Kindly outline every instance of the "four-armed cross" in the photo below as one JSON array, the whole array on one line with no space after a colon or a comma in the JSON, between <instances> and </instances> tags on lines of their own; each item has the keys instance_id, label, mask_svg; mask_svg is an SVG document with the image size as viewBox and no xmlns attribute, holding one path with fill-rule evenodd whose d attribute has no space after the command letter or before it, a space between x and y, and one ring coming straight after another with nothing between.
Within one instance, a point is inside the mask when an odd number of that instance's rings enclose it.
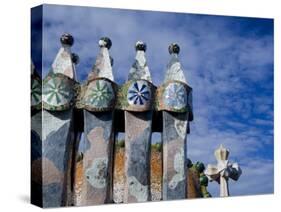
<instances>
[{"instance_id":1,"label":"four-armed cross","mask_svg":"<svg viewBox=\"0 0 281 212\"><path fill-rule=\"evenodd\" d=\"M205 169L205 175L208 177L210 181L217 181L220 185L220 196L223 197L229 196L228 179L230 178L236 181L237 181L242 173L242 171L237 163L231 163L228 161L229 151L221 145L220 146L214 153L217 160L217 165L208 164L206 171Z\"/></svg>"}]
</instances>

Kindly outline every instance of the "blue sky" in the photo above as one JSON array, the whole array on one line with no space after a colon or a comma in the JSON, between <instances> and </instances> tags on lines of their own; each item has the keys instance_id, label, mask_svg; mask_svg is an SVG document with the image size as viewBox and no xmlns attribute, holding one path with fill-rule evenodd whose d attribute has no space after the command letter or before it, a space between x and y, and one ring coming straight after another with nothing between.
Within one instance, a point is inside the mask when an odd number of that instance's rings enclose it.
<instances>
[{"instance_id":1,"label":"blue sky","mask_svg":"<svg viewBox=\"0 0 281 212\"><path fill-rule=\"evenodd\" d=\"M80 63L77 67L78 80L81 82L85 80L93 65L98 51L98 41L100 37L107 36L111 38L113 44L110 53L114 60L113 72L116 83L125 83L130 68L134 60L135 54L134 45L137 40L144 40L147 44L147 59L154 85L160 85L164 79L165 67L169 60L168 45L173 42L179 43L181 51L179 56L189 85L193 88L193 98L194 120L191 124L191 132L187 137L188 156L194 162L201 161L207 164L216 162L212 152L222 143L231 151L230 160L240 163L243 173L238 182L230 182L230 189L231 195L265 194L273 192L273 63L273 20L269 19L203 15L176 13L124 10L83 7L73 7L45 5L44 9L43 36L43 77L47 73L60 46L59 38L64 31L70 33L76 38L72 50L80 56ZM219 190L219 185L213 182L208 184L212 196L218 196ZM38 67L38 62L35 57L34 62Z\"/></svg>"}]
</instances>

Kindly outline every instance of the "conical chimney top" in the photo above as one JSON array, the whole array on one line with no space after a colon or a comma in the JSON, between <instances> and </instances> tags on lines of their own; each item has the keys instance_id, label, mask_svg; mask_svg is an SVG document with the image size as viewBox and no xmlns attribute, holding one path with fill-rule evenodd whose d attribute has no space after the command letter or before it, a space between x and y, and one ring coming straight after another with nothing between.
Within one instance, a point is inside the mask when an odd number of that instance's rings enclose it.
<instances>
[{"instance_id":1,"label":"conical chimney top","mask_svg":"<svg viewBox=\"0 0 281 212\"><path fill-rule=\"evenodd\" d=\"M75 70L73 66L71 49L70 49L74 42L74 39L70 34L66 33L62 35L60 39L62 46L59 50L53 63L51 71L54 73L59 73L63 74L72 79L76 80L76 75Z\"/></svg>"},{"instance_id":2,"label":"conical chimney top","mask_svg":"<svg viewBox=\"0 0 281 212\"><path fill-rule=\"evenodd\" d=\"M167 82L172 80L176 80L186 83L186 79L184 75L184 73L182 69L181 64L178 58L178 55L180 51L180 48L178 44L174 43L173 43L169 45L168 50L171 55L171 58L167 66L166 71L164 82Z\"/></svg>"},{"instance_id":3,"label":"conical chimney top","mask_svg":"<svg viewBox=\"0 0 281 212\"><path fill-rule=\"evenodd\" d=\"M110 47L111 49L112 44L111 40L107 37L103 37L99 40L98 44L100 48L100 51L98 55L97 56L95 64L93 67L93 68L88 77L88 80L96 78L101 78L99 77L110 79L108 80L114 81L114 79L112 71L113 59L110 57L109 52Z\"/></svg>"},{"instance_id":4,"label":"conical chimney top","mask_svg":"<svg viewBox=\"0 0 281 212\"><path fill-rule=\"evenodd\" d=\"M129 72L128 79L129 80L142 80L140 79L146 80L150 82L152 82L151 76L147 63L146 59L145 52L147 48L146 44L142 41L137 41L135 45L136 52L135 61L132 66Z\"/></svg>"}]
</instances>

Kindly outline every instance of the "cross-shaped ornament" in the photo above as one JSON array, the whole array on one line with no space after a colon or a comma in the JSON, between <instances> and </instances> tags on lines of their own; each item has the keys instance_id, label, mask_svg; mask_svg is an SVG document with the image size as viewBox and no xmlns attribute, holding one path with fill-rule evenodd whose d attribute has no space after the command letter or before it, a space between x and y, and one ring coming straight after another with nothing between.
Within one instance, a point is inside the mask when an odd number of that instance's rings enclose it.
<instances>
[{"instance_id":1,"label":"cross-shaped ornament","mask_svg":"<svg viewBox=\"0 0 281 212\"><path fill-rule=\"evenodd\" d=\"M220 185L220 196L223 197L229 196L228 178L229 179L230 178L236 181L237 181L242 173L242 171L238 164L239 163L230 163L228 160L229 154L229 150L228 150L221 145L220 146L217 150L215 150L214 154L217 160L217 164L216 165L208 164L207 168L204 173L208 177L210 181L217 181Z\"/></svg>"}]
</instances>

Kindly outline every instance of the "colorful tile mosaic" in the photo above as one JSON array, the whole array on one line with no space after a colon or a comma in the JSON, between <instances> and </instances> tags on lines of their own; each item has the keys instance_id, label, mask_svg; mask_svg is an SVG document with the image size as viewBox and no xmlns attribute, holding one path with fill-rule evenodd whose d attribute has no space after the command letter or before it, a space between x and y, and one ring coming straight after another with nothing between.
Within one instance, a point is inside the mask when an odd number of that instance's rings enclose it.
<instances>
[{"instance_id":1,"label":"colorful tile mosaic","mask_svg":"<svg viewBox=\"0 0 281 212\"><path fill-rule=\"evenodd\" d=\"M179 110L187 106L187 95L185 87L182 84L174 82L175 83L170 83L165 89L163 95L163 101L167 106L177 110Z\"/></svg>"},{"instance_id":2,"label":"colorful tile mosaic","mask_svg":"<svg viewBox=\"0 0 281 212\"><path fill-rule=\"evenodd\" d=\"M42 88L40 80L38 78L32 77L31 82L31 106L34 107L35 107L41 103L42 99L41 97L42 93Z\"/></svg>"},{"instance_id":3,"label":"colorful tile mosaic","mask_svg":"<svg viewBox=\"0 0 281 212\"><path fill-rule=\"evenodd\" d=\"M115 98L114 90L112 86L111 82L107 81L108 80L98 79L100 80L95 80L91 82L88 86L83 99L84 105L85 105L96 108L106 108L110 106L114 100Z\"/></svg>"},{"instance_id":4,"label":"colorful tile mosaic","mask_svg":"<svg viewBox=\"0 0 281 212\"><path fill-rule=\"evenodd\" d=\"M129 104L132 105L143 105L147 103L150 100L151 96L150 89L149 89L146 81L137 81L133 83L132 83L128 90L127 99Z\"/></svg>"},{"instance_id":5,"label":"colorful tile mosaic","mask_svg":"<svg viewBox=\"0 0 281 212\"><path fill-rule=\"evenodd\" d=\"M43 90L42 94L45 109L56 110L61 110L69 108L74 97L74 81L65 76L61 74L51 74L44 79L43 84Z\"/></svg>"}]
</instances>

